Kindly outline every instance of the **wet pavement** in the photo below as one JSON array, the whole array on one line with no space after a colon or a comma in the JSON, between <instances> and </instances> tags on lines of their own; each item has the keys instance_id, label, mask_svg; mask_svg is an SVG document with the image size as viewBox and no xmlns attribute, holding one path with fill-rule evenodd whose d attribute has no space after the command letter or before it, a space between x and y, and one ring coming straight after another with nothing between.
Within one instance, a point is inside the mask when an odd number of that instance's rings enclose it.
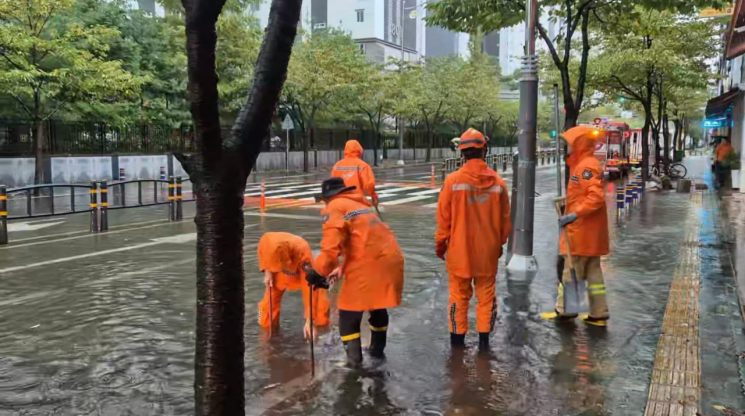
<instances>
[{"instance_id":1,"label":"wet pavement","mask_svg":"<svg viewBox=\"0 0 745 416\"><path fill-rule=\"evenodd\" d=\"M701 282L687 299L697 298L697 319L690 324L699 346L692 375L698 374L700 385L692 387L693 400L682 399L681 407L700 406L701 415L722 414L717 406L745 409L737 357L745 346L735 273L744 227L731 225L741 219L712 192L688 194L650 192L619 222L609 193L612 253L602 260L612 318L607 330L577 325L559 326L541 318L541 313L553 310L557 281L554 263L557 251L556 216L551 199L555 196L555 169L546 166L538 170L535 252L541 270L534 276L508 274L501 263L497 287L499 314L490 354L478 354L475 333L467 336L467 350L453 353L449 346L446 312L448 293L445 265L435 257L433 239L436 192L410 196L432 189L428 166L379 171L378 182L391 184L390 201L407 200L401 204L383 205L383 217L396 234L407 261L403 305L392 310L386 361L367 360L363 370L353 372L342 367L343 353L337 331L333 327L317 342L317 378L310 383L309 346L302 341L302 302L298 291L283 298L280 331L270 339L256 324L256 306L264 291L255 253L258 240L265 231L288 231L303 236L317 249L321 235L320 217L312 202L273 206L261 217L249 196L244 244L246 271L246 414L297 415L643 415L650 402L671 399L675 386L657 375L666 363L662 339L671 334L665 325L681 310L672 294L680 280ZM31 221L11 232L11 244L0 251L0 398L0 415L179 415L192 413L195 300L194 224L190 221L167 223L164 206L111 211L112 230L107 234L89 235L87 213L46 219L47 227L33 228L45 222ZM299 178L264 178L282 201L304 199L315 186L323 174ZM690 175L708 181L704 157L687 159ZM193 216L193 203L184 203L185 217ZM658 398L656 385L672 387ZM247 194L255 192L256 183L248 185ZM468 318L476 321L473 305ZM370 336L363 332L363 345Z\"/></svg>"}]
</instances>

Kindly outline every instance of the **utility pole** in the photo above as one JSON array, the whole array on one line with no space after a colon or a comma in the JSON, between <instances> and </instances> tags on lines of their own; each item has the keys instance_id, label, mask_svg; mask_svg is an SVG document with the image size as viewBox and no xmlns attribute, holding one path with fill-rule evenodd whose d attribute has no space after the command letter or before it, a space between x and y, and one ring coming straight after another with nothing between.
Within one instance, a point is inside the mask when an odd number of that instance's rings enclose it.
<instances>
[{"instance_id":1,"label":"utility pole","mask_svg":"<svg viewBox=\"0 0 745 416\"><path fill-rule=\"evenodd\" d=\"M561 133L560 128L560 119L558 91L558 84L553 84L554 92L554 114L555 120L554 120L556 136L555 137L556 142L555 146L556 150L556 159L557 179L557 183L558 197L562 196L562 173L561 142L560 137Z\"/></svg>"},{"instance_id":2,"label":"utility pole","mask_svg":"<svg viewBox=\"0 0 745 416\"><path fill-rule=\"evenodd\" d=\"M538 84L537 70L538 58L535 53L535 36L537 9L537 0L527 0L526 5L526 31L525 48L526 54L522 59L522 74L520 82L519 140L518 147L518 192L515 223L513 227L513 254L507 267L510 271L523 272L535 272L539 268L533 252L536 154L536 143Z\"/></svg>"},{"instance_id":3,"label":"utility pole","mask_svg":"<svg viewBox=\"0 0 745 416\"><path fill-rule=\"evenodd\" d=\"M399 28L400 50L400 73L402 73L405 56L404 49L404 22L405 4L405 0L400 0ZM405 165L403 152L404 132L404 126L405 124L403 118L399 115L398 119L399 129L399 159L396 165ZM413 158L417 158L415 154Z\"/></svg>"}]
</instances>

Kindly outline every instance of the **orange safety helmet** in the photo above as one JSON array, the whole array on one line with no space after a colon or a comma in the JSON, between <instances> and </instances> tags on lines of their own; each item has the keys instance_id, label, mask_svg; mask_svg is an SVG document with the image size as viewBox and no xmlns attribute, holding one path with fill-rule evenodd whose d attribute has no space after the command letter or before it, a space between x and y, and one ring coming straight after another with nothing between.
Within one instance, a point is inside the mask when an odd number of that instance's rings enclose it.
<instances>
[{"instance_id":1,"label":"orange safety helmet","mask_svg":"<svg viewBox=\"0 0 745 416\"><path fill-rule=\"evenodd\" d=\"M473 128L469 128L468 130L461 135L459 146L459 150L463 150L469 148L484 148L489 140L482 133L477 130Z\"/></svg>"}]
</instances>

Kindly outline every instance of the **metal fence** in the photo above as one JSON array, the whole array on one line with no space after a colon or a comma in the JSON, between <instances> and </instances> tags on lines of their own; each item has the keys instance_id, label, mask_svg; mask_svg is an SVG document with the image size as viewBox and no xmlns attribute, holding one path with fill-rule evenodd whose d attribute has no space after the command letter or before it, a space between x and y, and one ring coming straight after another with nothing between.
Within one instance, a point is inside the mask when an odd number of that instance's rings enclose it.
<instances>
[{"instance_id":1,"label":"metal fence","mask_svg":"<svg viewBox=\"0 0 745 416\"><path fill-rule=\"evenodd\" d=\"M162 125L128 125L120 126L96 122L67 122L51 120L44 123L44 153L48 155L98 155L121 154L160 154L174 152L182 152L186 153L195 151L194 135L192 126L184 125L177 127ZM307 132L310 148L320 150L342 150L349 139L357 139L365 149L376 149L382 151L398 147L398 136L394 133L375 134L373 131L360 129L315 128ZM34 130L32 122L23 120L0 120L0 156L11 157L30 156L34 155ZM303 134L295 130L271 130L269 136L264 139L261 152L284 152L289 144L289 151L303 150ZM425 149L429 140L434 148L449 147L451 136L416 130L406 131L404 142L404 148ZM231 126L223 126L222 131L223 137L231 134Z\"/></svg>"},{"instance_id":2,"label":"metal fence","mask_svg":"<svg viewBox=\"0 0 745 416\"><path fill-rule=\"evenodd\" d=\"M104 181L87 184L46 184L7 189L4 185L0 185L0 245L8 243L7 223L11 220L58 216L76 213L90 213L90 232L108 232L108 210L114 210L162 205L168 205L168 220L179 221L183 219L182 203L195 200L189 179L184 180L180 177L164 179L142 179L110 182Z\"/></svg>"}]
</instances>

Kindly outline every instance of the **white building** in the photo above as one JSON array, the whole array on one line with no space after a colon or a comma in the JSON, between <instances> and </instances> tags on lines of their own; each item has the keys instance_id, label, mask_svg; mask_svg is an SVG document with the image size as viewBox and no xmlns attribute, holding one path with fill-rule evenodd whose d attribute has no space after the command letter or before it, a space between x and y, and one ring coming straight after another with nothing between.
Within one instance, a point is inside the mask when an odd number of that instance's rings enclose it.
<instances>
[{"instance_id":1,"label":"white building","mask_svg":"<svg viewBox=\"0 0 745 416\"><path fill-rule=\"evenodd\" d=\"M708 128L708 133L713 136L728 136L733 147L740 155L741 164L745 165L745 112L745 29L745 4L744 0L737 0L729 28L726 33L724 53L719 62L720 73L724 78L719 82L717 96L707 101L705 126L722 126L716 129ZM745 169L740 169L740 193L745 193Z\"/></svg>"},{"instance_id":2,"label":"white building","mask_svg":"<svg viewBox=\"0 0 745 416\"><path fill-rule=\"evenodd\" d=\"M165 15L165 10L163 6L158 2L154 0L128 0L128 5L133 9L141 10L153 16L164 17Z\"/></svg>"},{"instance_id":3,"label":"white building","mask_svg":"<svg viewBox=\"0 0 745 416\"><path fill-rule=\"evenodd\" d=\"M404 60L418 60L426 41L422 35L424 26L421 3L414 0L304 0L301 15L301 26L308 31L336 28L346 31L359 44L361 49L372 62L385 63L391 58L400 59L401 53L401 41L403 37ZM265 0L255 11L255 15L260 19L262 26L267 25L271 1ZM401 27L403 23L403 32L401 37Z\"/></svg>"}]
</instances>

